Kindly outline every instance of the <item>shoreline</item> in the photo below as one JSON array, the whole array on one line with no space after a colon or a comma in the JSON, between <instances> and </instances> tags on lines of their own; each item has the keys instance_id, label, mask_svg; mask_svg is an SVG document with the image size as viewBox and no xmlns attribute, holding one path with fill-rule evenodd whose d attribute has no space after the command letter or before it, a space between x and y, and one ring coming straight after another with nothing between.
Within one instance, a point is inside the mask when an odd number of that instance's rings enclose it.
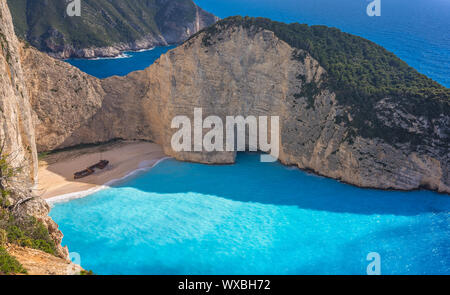
<instances>
[{"instance_id":1,"label":"shoreline","mask_svg":"<svg viewBox=\"0 0 450 295\"><path fill-rule=\"evenodd\" d=\"M99 55L101 56L86 57L82 57L74 56L66 58L61 58L60 60L64 61L71 60L102 60L121 59L125 59L133 57L131 54L134 53L140 53L145 52L152 51L159 47L167 47L165 46L155 46L149 48L133 50L124 50L119 52L118 54L109 56L105 56ZM166 46L170 46L172 45L168 45Z\"/></svg>"},{"instance_id":2,"label":"shoreline","mask_svg":"<svg viewBox=\"0 0 450 295\"><path fill-rule=\"evenodd\" d=\"M51 206L57 203L67 202L71 200L83 198L100 191L106 189L124 182L143 173L147 172L162 162L171 158L164 154L162 147L153 143L141 141L117 141L94 146L80 147L68 150L62 150L46 156L44 160L39 161L38 183L35 188L39 195ZM73 177L73 173L79 171L96 163L101 160L107 160L111 163L103 170L98 170L92 175L82 179L76 180ZM338 179L334 179L341 183L354 186L363 189L372 189L386 191L421 191L425 189L419 188L408 190L389 189L383 188L363 187L350 184ZM281 162L279 163L289 169L299 169L305 173L319 177L330 178L309 169L302 169L295 165L286 165ZM426 189L426 191L430 191L446 195L448 194L434 190Z\"/></svg>"},{"instance_id":3,"label":"shoreline","mask_svg":"<svg viewBox=\"0 0 450 295\"><path fill-rule=\"evenodd\" d=\"M131 171L123 177L118 179L113 179L101 185L92 188L87 190L74 192L44 199L52 207L54 204L67 202L72 200L79 199L83 198L98 192L109 188L120 183L128 180L140 175L141 174L149 171L158 165L162 162L166 160L171 159L171 157L164 157L152 165L147 167L141 168ZM146 163L145 162L140 163Z\"/></svg>"},{"instance_id":4,"label":"shoreline","mask_svg":"<svg viewBox=\"0 0 450 295\"><path fill-rule=\"evenodd\" d=\"M137 53L142 52L151 51L159 47L177 46L183 43L166 43L154 44L149 47L146 46L141 48L137 47L121 48L116 48L112 47L114 52L112 53L107 49L108 53L102 54L95 54L102 51L106 51L105 48L86 48L75 51L70 54L65 54L65 51L55 52L44 51L44 53L56 59L64 61L70 59L91 60L104 59L108 59L127 58L123 56L126 53ZM95 52L91 55L81 54L77 52L86 52L88 50Z\"/></svg>"},{"instance_id":5,"label":"shoreline","mask_svg":"<svg viewBox=\"0 0 450 295\"><path fill-rule=\"evenodd\" d=\"M58 152L46 156L45 159L39 161L38 182L35 189L41 197L51 205L56 203L63 202L68 200L81 198L112 186L150 170L165 160L170 159L164 153L161 146L153 143L138 141L121 141L92 147L87 147L71 150ZM75 172L80 171L98 162L100 160L107 160L111 163L103 170L97 170L94 174L84 178L75 180L73 176Z\"/></svg>"}]
</instances>

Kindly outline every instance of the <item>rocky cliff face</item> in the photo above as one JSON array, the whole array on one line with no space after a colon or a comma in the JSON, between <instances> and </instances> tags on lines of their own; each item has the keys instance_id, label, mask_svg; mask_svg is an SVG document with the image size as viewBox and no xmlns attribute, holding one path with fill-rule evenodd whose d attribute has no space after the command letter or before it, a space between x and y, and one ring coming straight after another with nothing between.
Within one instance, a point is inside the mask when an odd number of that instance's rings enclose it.
<instances>
[{"instance_id":1,"label":"rocky cliff face","mask_svg":"<svg viewBox=\"0 0 450 295\"><path fill-rule=\"evenodd\" d=\"M280 159L282 163L313 171L319 174L363 187L371 187L387 189L413 189L424 187L449 193L448 154L443 147L428 147L422 151L412 150L408 144L391 145L380 139L374 139L357 136L352 140L348 137L349 129L345 123L337 124L337 117L344 114L350 116L345 106L340 104L332 90L323 85L325 70L307 52L303 61L292 58L301 53L276 37L273 32L264 30L254 31L238 27L216 34L211 41L215 45L205 48L202 34L166 55L144 72L132 74L124 79L111 78L103 82L108 92L112 88L116 94L122 89L118 97L137 97L141 109L147 110L145 115L152 131L147 137L162 144L167 154L182 160L210 163L234 162L234 153L174 153L169 143L174 130L169 129L172 118L177 115L185 115L192 118L194 106L203 108L204 117L211 115L220 116L224 122L227 115L258 116L280 116L281 132ZM320 89L311 107L308 96L297 97L304 87L313 81ZM392 124L399 124L398 116L392 115L385 119ZM409 116L418 124L427 124L426 119ZM138 89L141 93L132 92L133 85L147 85ZM442 135L447 125L442 125ZM390 110L400 109L397 105ZM441 120L449 120L448 115Z\"/></svg>"},{"instance_id":2,"label":"rocky cliff face","mask_svg":"<svg viewBox=\"0 0 450 295\"><path fill-rule=\"evenodd\" d=\"M66 12L66 8L69 1L51 0L8 0L12 12L17 34L38 49L58 58L81 57L85 58L118 56L122 51L146 49L156 46L181 43L199 30L216 22L217 18L199 7L191 0L135 0L131 1L113 0L81 0L81 15L69 17Z\"/></svg>"},{"instance_id":3,"label":"rocky cliff face","mask_svg":"<svg viewBox=\"0 0 450 295\"><path fill-rule=\"evenodd\" d=\"M23 73L19 58L19 43L14 33L10 15L7 7L5 1L0 1L0 41L1 45L0 58L0 76L1 80L0 97L0 111L2 127L0 130L0 142L5 145L4 153L9 154L13 154L14 159L11 164L17 167L25 167L19 177L30 180L29 185L36 178L36 153L34 131L31 118L31 108L27 91L24 84Z\"/></svg>"},{"instance_id":4,"label":"rocky cliff face","mask_svg":"<svg viewBox=\"0 0 450 295\"><path fill-rule=\"evenodd\" d=\"M21 46L21 56L26 84L33 113L33 118L35 125L37 151L46 151L61 147L71 146L80 142L70 141L69 136L75 132L101 109L106 94L99 80L82 72L66 63L50 57L31 47Z\"/></svg>"},{"instance_id":5,"label":"rocky cliff face","mask_svg":"<svg viewBox=\"0 0 450 295\"><path fill-rule=\"evenodd\" d=\"M281 127L280 162L363 187L407 190L424 188L450 193L448 142L449 114L445 111L436 119L415 116L407 111L399 98L389 96L378 102L373 112L388 126L418 133L426 126L435 125L435 134L421 133L426 144L412 145L354 133L350 123L355 115L347 104L341 103L327 81L327 71L308 52L292 47L269 30L237 26L225 28L217 27L214 35L203 32L163 56L153 65L144 71L135 72L125 77L114 77L100 81L81 73L68 65L47 58L31 50L25 57L23 63L27 73L38 72L41 77L28 75L27 82L35 114L38 132L37 143L40 150L50 150L85 143L102 142L117 138L150 140L161 144L167 154L182 160L206 163L230 163L235 161L235 154L225 152L177 153L172 150L170 143L174 130L170 128L172 119L179 114L193 118L194 108L203 107L203 118L212 115L220 116L225 122L225 116L279 116ZM307 89L313 82L317 89L312 95ZM76 85L83 87L84 95L77 95ZM56 84L58 92L52 91ZM46 80L42 77L54 77Z\"/></svg>"},{"instance_id":6,"label":"rocky cliff face","mask_svg":"<svg viewBox=\"0 0 450 295\"><path fill-rule=\"evenodd\" d=\"M57 226L48 215L49 208L46 202L36 196L32 189L37 176L37 158L34 127L30 99L25 83L24 74L20 58L20 45L14 33L11 17L5 0L0 0L0 42L1 46L0 55L0 142L3 147L3 155L8 155L8 161L12 167L19 168L19 173L10 183L6 184L12 192L8 200L11 205L20 205L19 215L30 215L35 217L46 225L52 238L59 245L63 236ZM67 250L59 246L58 254L64 258L67 254Z\"/></svg>"},{"instance_id":7,"label":"rocky cliff face","mask_svg":"<svg viewBox=\"0 0 450 295\"><path fill-rule=\"evenodd\" d=\"M41 275L80 275L83 270L80 266L72 263L66 260L38 250L27 248L19 247L15 245L7 245L6 249L11 256L15 257L26 270L28 275L34 275L32 276Z\"/></svg>"}]
</instances>

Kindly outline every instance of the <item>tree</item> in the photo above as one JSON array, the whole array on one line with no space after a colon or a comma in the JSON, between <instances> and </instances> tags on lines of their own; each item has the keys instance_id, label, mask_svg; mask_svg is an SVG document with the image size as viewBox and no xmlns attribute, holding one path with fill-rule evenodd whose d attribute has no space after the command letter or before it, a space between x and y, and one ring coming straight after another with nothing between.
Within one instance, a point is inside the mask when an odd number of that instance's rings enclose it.
<instances>
[{"instance_id":1,"label":"tree","mask_svg":"<svg viewBox=\"0 0 450 295\"><path fill-rule=\"evenodd\" d=\"M22 179L19 176L23 169L23 166L14 167L10 164L18 157L18 152L12 153L5 153L5 140L0 145L0 189L1 193L0 206L17 211L21 205L33 199L34 197L27 188L28 186L26 182ZM9 204L8 198L11 194L11 188L14 188L14 193L20 198L13 204Z\"/></svg>"},{"instance_id":2,"label":"tree","mask_svg":"<svg viewBox=\"0 0 450 295\"><path fill-rule=\"evenodd\" d=\"M18 158L18 152L10 153L5 153L5 145L4 142L0 145L0 188L1 192L0 205L0 231L6 232L8 243L18 245L24 247L29 247L40 250L56 256L56 247L55 243L50 236L47 228L43 223L27 213L24 205L35 198L35 194L29 189L29 183L21 177L22 165L17 165L20 167L15 167L10 164ZM6 265L11 265L12 262L6 254L0 259L6 259ZM0 273L6 268L2 266L0 260ZM12 205L9 200L12 200ZM13 196L13 198L8 197Z\"/></svg>"}]
</instances>

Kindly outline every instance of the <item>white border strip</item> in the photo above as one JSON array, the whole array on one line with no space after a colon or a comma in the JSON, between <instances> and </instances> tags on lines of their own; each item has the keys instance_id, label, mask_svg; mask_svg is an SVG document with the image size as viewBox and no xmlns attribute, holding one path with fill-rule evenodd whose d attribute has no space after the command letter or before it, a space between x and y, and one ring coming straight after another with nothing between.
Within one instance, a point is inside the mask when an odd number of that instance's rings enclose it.
<instances>
[{"instance_id":1,"label":"white border strip","mask_svg":"<svg viewBox=\"0 0 450 295\"><path fill-rule=\"evenodd\" d=\"M150 170L158 165L165 160L172 159L171 157L165 157L160 159L155 163L151 166L140 168L130 172L123 177L119 179L114 179L109 181L103 185L97 186L88 190L77 192L56 196L45 200L52 207L54 204L67 202L73 200L83 198L90 195L105 189L109 188L115 184L119 183L135 176L141 173L146 172ZM149 161L142 161L139 166L145 163Z\"/></svg>"}]
</instances>

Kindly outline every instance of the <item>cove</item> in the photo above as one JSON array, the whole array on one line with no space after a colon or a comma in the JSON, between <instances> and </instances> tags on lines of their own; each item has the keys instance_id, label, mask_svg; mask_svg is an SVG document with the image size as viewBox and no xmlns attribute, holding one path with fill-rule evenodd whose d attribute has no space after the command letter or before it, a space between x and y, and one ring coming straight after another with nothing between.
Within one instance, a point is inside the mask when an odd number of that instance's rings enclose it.
<instances>
[{"instance_id":1,"label":"cove","mask_svg":"<svg viewBox=\"0 0 450 295\"><path fill-rule=\"evenodd\" d=\"M81 265L97 274L352 274L366 274L368 253L377 252L381 257L381 274L450 274L450 200L448 196L427 191L399 192L362 189L332 180L312 175L291 167L285 167L278 163L260 163L258 154L243 153L238 155L236 165L212 166L166 160L151 170L124 183L81 199L55 205L50 214L65 235L62 245L68 245L71 252L80 253Z\"/></svg>"},{"instance_id":2,"label":"cove","mask_svg":"<svg viewBox=\"0 0 450 295\"><path fill-rule=\"evenodd\" d=\"M114 58L79 59L67 59L65 61L86 73L95 77L102 79L117 75L118 76L125 76L134 71L143 70L145 69L155 62L160 56L176 46L166 46L162 47L156 47L152 49L133 52L124 52L120 57Z\"/></svg>"}]
</instances>

